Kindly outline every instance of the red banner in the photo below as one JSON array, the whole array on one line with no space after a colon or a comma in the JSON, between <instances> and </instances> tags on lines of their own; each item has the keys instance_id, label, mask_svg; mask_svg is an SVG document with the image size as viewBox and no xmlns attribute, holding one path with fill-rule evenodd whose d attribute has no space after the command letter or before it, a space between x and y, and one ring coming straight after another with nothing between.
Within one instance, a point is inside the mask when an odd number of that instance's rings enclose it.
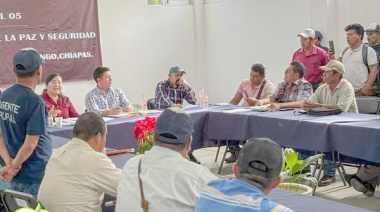
<instances>
[{"instance_id":1,"label":"red banner","mask_svg":"<svg viewBox=\"0 0 380 212\"><path fill-rule=\"evenodd\" d=\"M32 47L39 51L44 61L42 81L44 82L47 76L53 73L60 73L65 81L72 80L91 79L93 71L97 66L101 66L101 53L100 48L97 4L97 0L0 0L0 87L12 84L16 81L16 76L13 71L13 56L19 49L27 47Z\"/></svg>"}]
</instances>

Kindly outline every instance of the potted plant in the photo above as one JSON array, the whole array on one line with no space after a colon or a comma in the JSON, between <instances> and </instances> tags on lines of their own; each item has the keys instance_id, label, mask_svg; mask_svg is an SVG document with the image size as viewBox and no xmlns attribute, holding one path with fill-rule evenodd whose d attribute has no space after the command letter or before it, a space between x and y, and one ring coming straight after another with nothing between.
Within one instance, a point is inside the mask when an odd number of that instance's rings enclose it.
<instances>
[{"instance_id":1,"label":"potted plant","mask_svg":"<svg viewBox=\"0 0 380 212\"><path fill-rule=\"evenodd\" d=\"M309 182L312 186L316 187L318 185L318 181L313 177L309 176L306 174L302 173L302 170L309 165L314 163L324 155L322 154L318 154L311 156L304 160L298 160L298 154L294 150L290 148L286 148L283 152L283 160L281 172L282 182L279 186L281 188L301 193L310 193L311 195L312 187L301 184L301 182Z\"/></svg>"},{"instance_id":2,"label":"potted plant","mask_svg":"<svg viewBox=\"0 0 380 212\"><path fill-rule=\"evenodd\" d=\"M137 141L137 149L136 154L144 154L145 152L146 151L151 149L153 145L154 135L154 128L156 124L157 118L158 117L145 117L145 119L143 120L138 120L136 123L134 130L135 138Z\"/></svg>"}]
</instances>

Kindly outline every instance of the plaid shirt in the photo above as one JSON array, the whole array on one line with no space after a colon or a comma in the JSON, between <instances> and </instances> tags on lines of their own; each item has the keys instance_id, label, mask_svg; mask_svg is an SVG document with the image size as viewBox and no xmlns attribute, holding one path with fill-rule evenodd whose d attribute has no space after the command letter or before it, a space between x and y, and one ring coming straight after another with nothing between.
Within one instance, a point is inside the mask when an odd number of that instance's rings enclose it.
<instances>
[{"instance_id":1,"label":"plaid shirt","mask_svg":"<svg viewBox=\"0 0 380 212\"><path fill-rule=\"evenodd\" d=\"M184 99L190 104L195 104L197 100L195 96L195 92L193 91L191 87L186 88L182 85L180 85L176 88L173 88L170 83L168 79L164 81L160 82L157 85L155 95L155 108L160 109L164 109L170 107L175 104L183 104L183 99Z\"/></svg>"},{"instance_id":2,"label":"plaid shirt","mask_svg":"<svg viewBox=\"0 0 380 212\"><path fill-rule=\"evenodd\" d=\"M111 109L117 107L124 107L131 106L131 104L124 94L121 89L114 88L112 87L106 92L100 89L97 86L87 94L85 100L85 105L88 110L88 111L95 112L101 115L104 110Z\"/></svg>"},{"instance_id":3,"label":"plaid shirt","mask_svg":"<svg viewBox=\"0 0 380 212\"><path fill-rule=\"evenodd\" d=\"M300 79L291 84L284 82L283 82L279 84L277 89L274 94L270 97L270 100L280 103L289 102L293 102L301 99L304 100L308 100L309 98L312 94L312 87L310 83L304 79Z\"/></svg>"}]
</instances>

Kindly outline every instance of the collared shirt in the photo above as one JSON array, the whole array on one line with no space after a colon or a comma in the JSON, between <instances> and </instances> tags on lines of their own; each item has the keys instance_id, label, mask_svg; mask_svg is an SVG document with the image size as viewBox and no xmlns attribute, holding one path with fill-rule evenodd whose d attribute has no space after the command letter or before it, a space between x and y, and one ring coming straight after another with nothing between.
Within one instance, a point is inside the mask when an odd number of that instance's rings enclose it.
<instances>
[{"instance_id":1,"label":"collared shirt","mask_svg":"<svg viewBox=\"0 0 380 212\"><path fill-rule=\"evenodd\" d=\"M197 99L196 98L195 94L191 87L186 87L182 85L177 86L177 88L173 88L169 80L165 80L158 83L156 87L155 96L155 108L160 109L165 109L170 107L175 104L183 104L183 99L184 99L190 104L196 104Z\"/></svg>"},{"instance_id":2,"label":"collared shirt","mask_svg":"<svg viewBox=\"0 0 380 212\"><path fill-rule=\"evenodd\" d=\"M256 98L260 90L262 83L261 84L256 86L252 86L250 79L245 79L239 86L237 92L242 94L244 97L249 98ZM275 87L271 81L267 80L266 79L266 83L263 89L259 99L261 99L266 96L268 95L272 95L275 91ZM243 106L247 106L249 105L244 98Z\"/></svg>"},{"instance_id":3,"label":"collared shirt","mask_svg":"<svg viewBox=\"0 0 380 212\"><path fill-rule=\"evenodd\" d=\"M316 91L310 98L309 101L316 103L331 105L337 105L343 112L358 113L357 102L356 104L355 94L352 86L347 80L343 79L341 79L334 91L331 91L330 86L326 83L320 86Z\"/></svg>"},{"instance_id":4,"label":"collared shirt","mask_svg":"<svg viewBox=\"0 0 380 212\"><path fill-rule=\"evenodd\" d=\"M139 155L127 161L124 167L118 188L118 192L116 208L116 212L132 211L135 212L143 211L141 207L140 189L138 179L138 163L142 157L141 168L141 177L145 198L149 203L149 212L177 211L186 212L193 212L202 189L209 181L217 179L215 175L211 173L209 169L205 167L189 161L182 156L179 152L163 147L158 146L154 146L151 150L142 155Z\"/></svg>"},{"instance_id":5,"label":"collared shirt","mask_svg":"<svg viewBox=\"0 0 380 212\"><path fill-rule=\"evenodd\" d=\"M41 96L44 101L46 105L48 110L51 110L54 105L54 109L57 109L61 111L62 112L58 114L57 117L69 118L74 117L79 117L80 115L75 109L73 105L67 96L65 96L61 95L59 98L57 103L51 98L50 97L47 93L43 93Z\"/></svg>"},{"instance_id":6,"label":"collared shirt","mask_svg":"<svg viewBox=\"0 0 380 212\"><path fill-rule=\"evenodd\" d=\"M248 183L236 178L231 180L225 179L221 179L210 182L202 191L201 195L195 209L195 212L217 212L221 211L226 212L292 212L294 211L284 206L278 204L269 200L261 190L254 186Z\"/></svg>"},{"instance_id":7,"label":"collared shirt","mask_svg":"<svg viewBox=\"0 0 380 212\"><path fill-rule=\"evenodd\" d=\"M348 80L352 85L355 91L357 91L361 89L365 86L368 79L368 69L366 65L364 64L363 59L362 52L363 44L361 44L357 49L353 49L349 48L344 54L343 57L342 57L343 51L341 53L339 57L343 59L342 60L343 65L344 63L345 69L344 78ZM372 48L368 48L368 54L367 58L368 64L369 66L373 65L378 64L376 51Z\"/></svg>"},{"instance_id":8,"label":"collared shirt","mask_svg":"<svg viewBox=\"0 0 380 212\"><path fill-rule=\"evenodd\" d=\"M313 46L310 55L306 56L305 52L303 48L298 49L293 55L293 57L292 61L297 61L302 63L305 67L305 71L304 78L310 83L318 81L322 79L322 74L323 74L322 70L319 69L320 66L324 66L330 61L329 57L326 52L322 49L314 45Z\"/></svg>"},{"instance_id":9,"label":"collared shirt","mask_svg":"<svg viewBox=\"0 0 380 212\"><path fill-rule=\"evenodd\" d=\"M115 197L117 193L116 189L121 175L121 170L116 168L110 159L104 154L97 152L86 142L78 138L74 138L63 146L58 149L52 156L47 165L45 176L40 187L38 198L47 210L57 212L101 212L101 205L103 201L104 192Z\"/></svg>"},{"instance_id":10,"label":"collared shirt","mask_svg":"<svg viewBox=\"0 0 380 212\"><path fill-rule=\"evenodd\" d=\"M87 94L85 99L85 103L86 107L89 111L99 113L97 114L101 115L103 111L117 107L123 107L131 106L131 104L124 94L121 89L110 87L108 91L106 92L105 92L96 86L96 87Z\"/></svg>"},{"instance_id":11,"label":"collared shirt","mask_svg":"<svg viewBox=\"0 0 380 212\"><path fill-rule=\"evenodd\" d=\"M307 81L303 79L299 79L293 83L289 83L283 82L278 85L278 87L275 92L270 98L272 101L280 103L289 102L293 102L301 99L303 100L307 100L312 94L312 88L311 84Z\"/></svg>"}]
</instances>

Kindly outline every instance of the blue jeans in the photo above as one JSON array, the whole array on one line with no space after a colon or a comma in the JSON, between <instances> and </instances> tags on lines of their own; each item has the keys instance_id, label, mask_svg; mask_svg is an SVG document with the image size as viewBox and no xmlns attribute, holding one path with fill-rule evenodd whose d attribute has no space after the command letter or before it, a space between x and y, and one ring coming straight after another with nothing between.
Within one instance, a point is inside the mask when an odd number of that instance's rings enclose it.
<instances>
[{"instance_id":1,"label":"blue jeans","mask_svg":"<svg viewBox=\"0 0 380 212\"><path fill-rule=\"evenodd\" d=\"M11 182L10 189L13 190L21 192L29 193L29 194L37 196L40 185L41 184L33 183L29 184L24 182L18 182L14 180Z\"/></svg>"},{"instance_id":2,"label":"blue jeans","mask_svg":"<svg viewBox=\"0 0 380 212\"><path fill-rule=\"evenodd\" d=\"M311 156L315 155L315 151L301 150L303 151L298 151L298 158L303 160ZM327 169L324 169L324 173L323 176L335 177L336 168L331 168ZM325 158L324 161L323 166L326 166L334 164L334 161L330 159Z\"/></svg>"}]
</instances>

